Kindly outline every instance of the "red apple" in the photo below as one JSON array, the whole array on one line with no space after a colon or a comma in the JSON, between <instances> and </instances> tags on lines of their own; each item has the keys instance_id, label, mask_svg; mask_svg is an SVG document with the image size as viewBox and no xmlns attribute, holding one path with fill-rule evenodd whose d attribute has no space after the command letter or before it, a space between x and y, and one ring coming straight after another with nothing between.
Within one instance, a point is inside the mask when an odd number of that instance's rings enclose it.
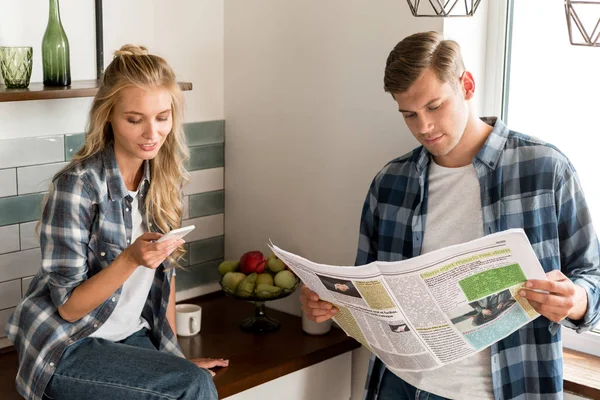
<instances>
[{"instance_id":1,"label":"red apple","mask_svg":"<svg viewBox=\"0 0 600 400\"><path fill-rule=\"evenodd\" d=\"M255 272L258 274L264 273L266 262L264 255L259 251L251 251L242 255L240 259L240 271L246 274L250 274Z\"/></svg>"}]
</instances>

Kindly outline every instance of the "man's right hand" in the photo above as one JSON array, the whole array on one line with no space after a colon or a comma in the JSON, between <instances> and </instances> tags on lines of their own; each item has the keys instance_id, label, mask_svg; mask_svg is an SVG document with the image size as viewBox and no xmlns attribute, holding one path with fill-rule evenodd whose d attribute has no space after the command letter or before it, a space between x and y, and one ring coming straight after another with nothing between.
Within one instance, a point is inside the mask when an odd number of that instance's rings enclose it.
<instances>
[{"instance_id":1,"label":"man's right hand","mask_svg":"<svg viewBox=\"0 0 600 400\"><path fill-rule=\"evenodd\" d=\"M301 289L300 301L302 304L302 309L305 316L310 320L319 323L328 320L336 314L339 310L335 306L328 302L320 300L317 294L304 285L303 285Z\"/></svg>"}]
</instances>

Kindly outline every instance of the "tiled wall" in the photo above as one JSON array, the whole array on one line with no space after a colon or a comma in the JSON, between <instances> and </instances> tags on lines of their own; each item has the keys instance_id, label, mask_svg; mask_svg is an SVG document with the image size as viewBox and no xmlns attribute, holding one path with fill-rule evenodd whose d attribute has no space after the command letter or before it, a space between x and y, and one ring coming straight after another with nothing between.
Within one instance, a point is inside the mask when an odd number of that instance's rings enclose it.
<instances>
[{"instance_id":1,"label":"tiled wall","mask_svg":"<svg viewBox=\"0 0 600 400\"><path fill-rule=\"evenodd\" d=\"M6 344L4 330L7 319L27 289L33 275L39 270L41 258L38 239L33 231L40 216L40 205L53 175L66 164L82 145L84 138L83 134L6 140L0 141L0 347ZM197 228L185 238L188 252L185 263L186 269L177 271L177 296L190 297L198 286L218 282L217 265L222 261L224 248L223 228L224 194L224 120L185 124L185 129L190 149L190 159L188 167L191 177L189 185L185 189L184 226L193 224Z\"/></svg>"}]
</instances>

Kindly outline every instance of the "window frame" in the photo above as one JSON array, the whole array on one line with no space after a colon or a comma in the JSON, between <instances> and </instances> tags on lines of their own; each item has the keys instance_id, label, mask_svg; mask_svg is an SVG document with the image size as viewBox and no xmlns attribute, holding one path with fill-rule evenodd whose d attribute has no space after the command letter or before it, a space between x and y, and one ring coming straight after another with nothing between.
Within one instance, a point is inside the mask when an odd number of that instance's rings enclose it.
<instances>
[{"instance_id":1,"label":"window frame","mask_svg":"<svg viewBox=\"0 0 600 400\"><path fill-rule=\"evenodd\" d=\"M512 32L514 9L514 0L500 0L489 2L487 19L486 66L486 73L484 77L484 93L483 106L484 116L499 116L508 126L509 122L508 107L508 94L510 87L510 65L512 41ZM563 347L600 357L600 324L592 331L579 334L568 328L562 329Z\"/></svg>"}]
</instances>

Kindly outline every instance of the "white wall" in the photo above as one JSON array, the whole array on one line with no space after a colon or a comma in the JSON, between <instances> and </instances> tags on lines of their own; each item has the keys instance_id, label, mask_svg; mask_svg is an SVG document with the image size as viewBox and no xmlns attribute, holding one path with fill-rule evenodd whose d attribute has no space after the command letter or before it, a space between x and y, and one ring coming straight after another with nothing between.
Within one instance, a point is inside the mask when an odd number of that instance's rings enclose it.
<instances>
[{"instance_id":1,"label":"white wall","mask_svg":"<svg viewBox=\"0 0 600 400\"><path fill-rule=\"evenodd\" d=\"M455 40L460 44L466 69L472 73L474 77L476 85L476 95L472 101L472 105L476 115L483 116L484 110L484 99L486 95L486 71L485 67L487 47L488 2L482 0L474 16L469 18L443 18L443 30L445 38Z\"/></svg>"},{"instance_id":2,"label":"white wall","mask_svg":"<svg viewBox=\"0 0 600 400\"><path fill-rule=\"evenodd\" d=\"M357 245L359 219L363 201L372 178L386 162L412 149L417 144L405 126L393 100L382 89L385 62L390 50L406 35L423 30L442 30L442 21L438 19L416 19L411 16L406 2L395 0L364 1L360 0L238 0L225 2L225 66L226 168L225 172L226 208L225 220L226 258L236 258L247 251L255 249L265 251L269 239L284 248L323 263L353 264ZM353 398L361 397L368 356L363 352L355 352L354 358L362 360L353 364ZM273 306L298 315L300 311L297 293Z\"/></svg>"},{"instance_id":3,"label":"white wall","mask_svg":"<svg viewBox=\"0 0 600 400\"><path fill-rule=\"evenodd\" d=\"M104 36L105 66L109 63L115 50L125 43L145 44L150 51L166 58L182 81L192 81L195 90L186 93L187 105L186 121L198 121L224 119L223 86L223 2L208 0L189 1L185 0L104 0ZM91 98L0 103L0 139L83 132ZM41 55L41 43L48 17L48 0L0 0L2 20L0 27L0 46L31 46L35 49L32 82L40 82L42 78ZM60 4L63 25L69 40L71 53L71 74L73 80L92 79L96 78L94 11L94 1L62 0Z\"/></svg>"}]
</instances>

